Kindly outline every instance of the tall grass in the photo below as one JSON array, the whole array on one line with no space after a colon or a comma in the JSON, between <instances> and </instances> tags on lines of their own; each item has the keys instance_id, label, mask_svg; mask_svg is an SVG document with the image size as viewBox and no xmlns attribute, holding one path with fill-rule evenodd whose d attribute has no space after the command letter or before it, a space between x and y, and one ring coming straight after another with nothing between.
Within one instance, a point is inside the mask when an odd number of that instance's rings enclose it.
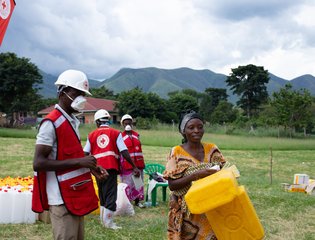
<instances>
[{"instance_id":1,"label":"tall grass","mask_svg":"<svg viewBox=\"0 0 315 240\"><path fill-rule=\"evenodd\" d=\"M315 138L289 138L267 137L263 137L262 134L258 135L229 135L222 133L214 133L206 129L203 139L203 141L212 142L218 145L220 149L241 150L265 150L271 148L275 150L315 150ZM181 144L182 140L182 135L178 132L177 125L172 126L172 125L161 124L155 129L150 130L136 129L139 132L141 141L143 145L152 146L170 147ZM96 128L95 125L88 125L86 124L80 128L81 136L84 142L89 132ZM122 130L121 126L117 125L113 125L113 127L119 130Z\"/></svg>"},{"instance_id":2,"label":"tall grass","mask_svg":"<svg viewBox=\"0 0 315 240\"><path fill-rule=\"evenodd\" d=\"M234 135L218 134L206 132L202 141L215 143L221 150L227 149L232 150L268 150L272 148L274 150L315 150L315 138L288 138L266 137L256 136L250 135L246 136L242 135ZM163 129L155 130L148 130L136 129L139 133L143 145L151 146L170 147L181 144L182 137L176 128L164 127ZM10 129L0 128L0 137L21 138L26 138L35 139L37 133L37 129ZM87 124L80 127L80 133L83 144L84 143L89 133L97 127L92 124ZM119 125L111 126L119 130L122 130Z\"/></svg>"},{"instance_id":3,"label":"tall grass","mask_svg":"<svg viewBox=\"0 0 315 240\"><path fill-rule=\"evenodd\" d=\"M37 133L37 132L36 128L22 128L18 129L10 128L1 128L0 126L0 137L20 138L35 138Z\"/></svg>"},{"instance_id":4,"label":"tall grass","mask_svg":"<svg viewBox=\"0 0 315 240\"><path fill-rule=\"evenodd\" d=\"M291 240L295 239L304 240L315 240L315 225L314 221L315 211L315 196L311 196L301 193L292 193L286 192L280 187L283 182L292 183L294 173L305 173L315 179L315 156L314 141L308 140L275 139L272 152L273 165L272 182L270 176L270 166L271 152L268 146L272 138L246 138L238 136L222 136L206 133L205 138L211 140L219 146L226 159L237 166L241 173L239 184L244 185L253 203L257 213L265 229L266 239L277 240ZM86 239L146 239L155 240L166 239L166 233L168 204L161 201L161 193L158 193L159 206L155 208L140 209L135 208L136 214L132 217L116 217L117 222L124 229L115 231L105 229L100 225L97 215L90 214L86 218ZM0 137L0 177L10 176L15 177L33 175L32 162L34 150L35 139L23 138L8 138ZM39 222L35 224L14 224L0 225L0 239L52 239L51 225ZM167 139L174 137L167 145L180 140L180 136L174 131L172 135L165 131L140 131L143 138L148 135L147 141L150 142L149 135L156 140L159 145L144 145L143 150L146 163L160 163L164 165L171 146L162 146ZM297 146L309 145L313 144L313 148L299 150ZM267 148L259 149L261 145ZM244 141L238 145L237 141ZM232 149L236 145L239 149ZM245 145L250 143L251 147ZM222 150L221 144L225 146Z\"/></svg>"},{"instance_id":5,"label":"tall grass","mask_svg":"<svg viewBox=\"0 0 315 240\"><path fill-rule=\"evenodd\" d=\"M212 142L216 144L221 150L225 149L234 150L266 150L271 148L275 150L315 150L315 139L298 139L280 138L248 136L222 135L220 134L205 133L202 141L208 142ZM182 136L176 131L145 130L139 130L141 140L144 145L153 146L158 146L169 147L181 144Z\"/></svg>"}]
</instances>

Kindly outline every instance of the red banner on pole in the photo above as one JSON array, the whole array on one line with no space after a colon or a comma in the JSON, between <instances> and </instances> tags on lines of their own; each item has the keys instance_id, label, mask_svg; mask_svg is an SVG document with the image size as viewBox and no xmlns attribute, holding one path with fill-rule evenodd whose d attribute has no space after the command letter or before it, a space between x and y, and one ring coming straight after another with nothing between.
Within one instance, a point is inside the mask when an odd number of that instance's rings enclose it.
<instances>
[{"instance_id":1,"label":"red banner on pole","mask_svg":"<svg viewBox=\"0 0 315 240\"><path fill-rule=\"evenodd\" d=\"M3 39L8 25L13 11L15 6L15 1L13 0L0 0L0 47Z\"/></svg>"}]
</instances>

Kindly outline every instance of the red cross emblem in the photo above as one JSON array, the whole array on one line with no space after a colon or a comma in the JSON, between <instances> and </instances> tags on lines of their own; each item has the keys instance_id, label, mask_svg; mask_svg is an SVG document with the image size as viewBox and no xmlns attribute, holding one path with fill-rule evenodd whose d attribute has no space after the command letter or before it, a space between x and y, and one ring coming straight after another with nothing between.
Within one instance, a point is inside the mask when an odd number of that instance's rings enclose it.
<instances>
[{"instance_id":1,"label":"red cross emblem","mask_svg":"<svg viewBox=\"0 0 315 240\"><path fill-rule=\"evenodd\" d=\"M84 84L84 89L86 89L86 91L89 87L88 81L84 81L83 86Z\"/></svg>"},{"instance_id":2,"label":"red cross emblem","mask_svg":"<svg viewBox=\"0 0 315 240\"><path fill-rule=\"evenodd\" d=\"M10 14L11 8L10 1L8 0L1 0L0 15L1 18L4 19L8 18Z\"/></svg>"},{"instance_id":3,"label":"red cross emblem","mask_svg":"<svg viewBox=\"0 0 315 240\"><path fill-rule=\"evenodd\" d=\"M6 7L6 2L4 2L6 1L2 2L2 9L4 10Z\"/></svg>"},{"instance_id":4,"label":"red cross emblem","mask_svg":"<svg viewBox=\"0 0 315 240\"><path fill-rule=\"evenodd\" d=\"M97 143L98 147L103 148L105 148L109 143L109 137L107 135L103 134L97 137Z\"/></svg>"}]
</instances>

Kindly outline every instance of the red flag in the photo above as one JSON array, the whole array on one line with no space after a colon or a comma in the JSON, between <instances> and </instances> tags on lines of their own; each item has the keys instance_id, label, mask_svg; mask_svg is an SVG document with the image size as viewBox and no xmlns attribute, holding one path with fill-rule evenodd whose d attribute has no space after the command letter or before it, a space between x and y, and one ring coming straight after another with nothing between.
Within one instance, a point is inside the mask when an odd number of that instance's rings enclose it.
<instances>
[{"instance_id":1,"label":"red flag","mask_svg":"<svg viewBox=\"0 0 315 240\"><path fill-rule=\"evenodd\" d=\"M0 46L1 44L3 39L8 25L13 11L15 6L15 1L13 0L0 0Z\"/></svg>"}]
</instances>

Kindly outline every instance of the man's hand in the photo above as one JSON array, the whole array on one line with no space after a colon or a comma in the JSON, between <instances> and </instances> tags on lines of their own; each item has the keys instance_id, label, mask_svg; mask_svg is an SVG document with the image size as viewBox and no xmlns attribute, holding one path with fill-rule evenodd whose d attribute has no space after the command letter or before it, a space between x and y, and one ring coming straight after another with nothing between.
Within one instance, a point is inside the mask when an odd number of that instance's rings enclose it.
<instances>
[{"instance_id":1,"label":"man's hand","mask_svg":"<svg viewBox=\"0 0 315 240\"><path fill-rule=\"evenodd\" d=\"M99 166L98 165L95 169L91 169L91 173L95 176L98 181L102 181L106 180L109 174L108 173L103 167Z\"/></svg>"},{"instance_id":2,"label":"man's hand","mask_svg":"<svg viewBox=\"0 0 315 240\"><path fill-rule=\"evenodd\" d=\"M96 168L96 164L97 162L95 157L91 155L84 157L79 159L80 162L79 163L81 167L90 168L91 170Z\"/></svg>"},{"instance_id":3,"label":"man's hand","mask_svg":"<svg viewBox=\"0 0 315 240\"><path fill-rule=\"evenodd\" d=\"M136 177L140 177L141 172L140 171L137 167L134 167L133 170L133 175Z\"/></svg>"}]
</instances>

